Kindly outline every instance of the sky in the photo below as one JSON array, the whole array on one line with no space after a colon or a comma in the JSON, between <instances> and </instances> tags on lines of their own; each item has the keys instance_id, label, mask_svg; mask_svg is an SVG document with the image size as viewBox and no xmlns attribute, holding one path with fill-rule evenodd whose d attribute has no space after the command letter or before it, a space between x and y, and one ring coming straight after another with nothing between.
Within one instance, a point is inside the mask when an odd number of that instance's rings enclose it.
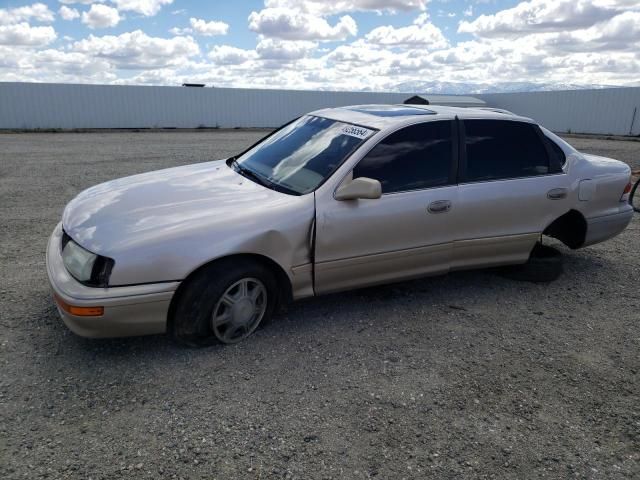
<instances>
[{"instance_id":1,"label":"sky","mask_svg":"<svg viewBox=\"0 0 640 480\"><path fill-rule=\"evenodd\" d=\"M472 83L535 82L586 85L640 85L640 0L205 0L60 0L34 1L0 0L0 81L170 85L179 85L186 82L226 87L388 91L408 82L468 82Z\"/></svg>"}]
</instances>

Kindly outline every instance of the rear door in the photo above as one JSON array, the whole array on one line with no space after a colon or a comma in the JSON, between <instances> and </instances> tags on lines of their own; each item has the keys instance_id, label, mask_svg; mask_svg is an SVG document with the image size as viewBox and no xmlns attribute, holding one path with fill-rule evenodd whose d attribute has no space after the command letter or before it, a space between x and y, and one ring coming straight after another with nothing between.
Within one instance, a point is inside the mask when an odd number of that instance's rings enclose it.
<instances>
[{"instance_id":1,"label":"rear door","mask_svg":"<svg viewBox=\"0 0 640 480\"><path fill-rule=\"evenodd\" d=\"M454 120L427 122L408 126L390 134L370 150L347 177L365 177L379 180L382 185L382 198L341 201L325 197L317 200L317 215L315 259L315 293L323 293L419 276L432 273L449 271L452 245L452 215L457 203L456 169L457 143Z\"/></svg>"},{"instance_id":2,"label":"rear door","mask_svg":"<svg viewBox=\"0 0 640 480\"><path fill-rule=\"evenodd\" d=\"M462 135L461 158L459 177L459 208L455 214L459 230L454 247L452 265L453 269L524 262L544 229L555 219L569 210L567 177L557 162L551 161L552 157L541 131L535 124L510 120L473 119L460 122Z\"/></svg>"}]
</instances>

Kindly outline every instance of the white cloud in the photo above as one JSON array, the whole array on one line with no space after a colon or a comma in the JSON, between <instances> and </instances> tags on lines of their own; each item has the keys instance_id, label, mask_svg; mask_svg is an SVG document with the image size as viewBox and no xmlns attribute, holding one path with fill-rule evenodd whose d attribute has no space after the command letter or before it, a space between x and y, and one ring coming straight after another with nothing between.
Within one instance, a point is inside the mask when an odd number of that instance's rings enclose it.
<instances>
[{"instance_id":1,"label":"white cloud","mask_svg":"<svg viewBox=\"0 0 640 480\"><path fill-rule=\"evenodd\" d=\"M169 5L173 3L173 0L111 0L116 6L119 11L131 11L147 16L154 16L159 12L164 5Z\"/></svg>"},{"instance_id":2,"label":"white cloud","mask_svg":"<svg viewBox=\"0 0 640 480\"><path fill-rule=\"evenodd\" d=\"M220 46L214 46L208 56L216 65L239 65L256 58L256 53L252 50L247 50L225 45Z\"/></svg>"},{"instance_id":3,"label":"white cloud","mask_svg":"<svg viewBox=\"0 0 640 480\"><path fill-rule=\"evenodd\" d=\"M52 49L36 52L33 58L34 63L41 67L52 69L64 74L71 75L87 75L100 74L111 70L111 66L104 59L96 59L80 53L74 52L65 52Z\"/></svg>"},{"instance_id":4,"label":"white cloud","mask_svg":"<svg viewBox=\"0 0 640 480\"><path fill-rule=\"evenodd\" d=\"M594 35L593 41L600 43L602 47L612 50L621 50L629 48L635 51L640 51L640 12L633 12L629 11L621 14L602 24L594 26L590 30Z\"/></svg>"},{"instance_id":5,"label":"white cloud","mask_svg":"<svg viewBox=\"0 0 640 480\"><path fill-rule=\"evenodd\" d=\"M303 58L309 56L318 46L317 42L305 41L285 41L268 38L262 38L256 47L256 51L261 59L270 60L278 60L286 62Z\"/></svg>"},{"instance_id":6,"label":"white cloud","mask_svg":"<svg viewBox=\"0 0 640 480\"><path fill-rule=\"evenodd\" d=\"M88 12L82 12L82 22L92 29L114 27L120 22L121 18L117 9L100 4L93 4Z\"/></svg>"},{"instance_id":7,"label":"white cloud","mask_svg":"<svg viewBox=\"0 0 640 480\"><path fill-rule=\"evenodd\" d=\"M365 39L372 44L402 46L421 46L430 50L437 50L449 47L449 43L442 33L440 29L431 23L425 23L420 25L415 24L410 26L396 28L392 26L383 26L375 28L365 36Z\"/></svg>"},{"instance_id":8,"label":"white cloud","mask_svg":"<svg viewBox=\"0 0 640 480\"><path fill-rule=\"evenodd\" d=\"M57 36L53 27L49 26L38 26L32 27L26 22L10 25L0 25L0 45L17 46L43 46L50 43L55 40Z\"/></svg>"},{"instance_id":9,"label":"white cloud","mask_svg":"<svg viewBox=\"0 0 640 480\"><path fill-rule=\"evenodd\" d=\"M87 38L74 43L72 47L73 51L84 53L92 57L105 59L119 68L126 69L151 69L183 64L190 58L199 54L199 45L190 37L176 37L169 39L150 37L140 30L115 36L106 36L98 37L91 35Z\"/></svg>"},{"instance_id":10,"label":"white cloud","mask_svg":"<svg viewBox=\"0 0 640 480\"><path fill-rule=\"evenodd\" d=\"M184 35L195 34L205 36L219 36L228 34L229 26L227 23L220 21L210 21L208 22L204 20L191 17L190 20L190 27L183 28L177 27L173 27L168 31L174 35Z\"/></svg>"},{"instance_id":11,"label":"white cloud","mask_svg":"<svg viewBox=\"0 0 640 480\"><path fill-rule=\"evenodd\" d=\"M219 21L210 21L208 22L204 20L195 18L190 18L190 24L193 31L198 34L206 36L212 36L225 35L228 33L229 27L227 23Z\"/></svg>"},{"instance_id":12,"label":"white cloud","mask_svg":"<svg viewBox=\"0 0 640 480\"><path fill-rule=\"evenodd\" d=\"M364 67L368 68L374 65L380 65L384 63L388 63L393 57L393 53L384 49L376 49L367 44L363 40L359 40L349 45L340 45L332 51L326 56L326 60L337 68L346 71Z\"/></svg>"},{"instance_id":13,"label":"white cloud","mask_svg":"<svg viewBox=\"0 0 640 480\"><path fill-rule=\"evenodd\" d=\"M350 36L355 36L357 32L357 25L351 16L342 16L336 25L331 26L324 18L298 11L281 8L269 8L256 12L252 12L249 17L249 29L265 36L287 40L343 40Z\"/></svg>"},{"instance_id":14,"label":"white cloud","mask_svg":"<svg viewBox=\"0 0 640 480\"><path fill-rule=\"evenodd\" d=\"M21 64L24 60L23 49L17 49L13 47L4 46L0 44L0 73L4 69L9 71L10 74L12 69L13 70L19 71Z\"/></svg>"},{"instance_id":15,"label":"white cloud","mask_svg":"<svg viewBox=\"0 0 640 480\"><path fill-rule=\"evenodd\" d=\"M249 50L233 47L228 45L214 46L208 56L217 65L236 66L240 66L250 61L263 61L260 65L252 63L252 68L257 69L262 68L271 68L309 57L317 49L318 43L310 41L286 41L262 37L257 45L255 50Z\"/></svg>"},{"instance_id":16,"label":"white cloud","mask_svg":"<svg viewBox=\"0 0 640 480\"><path fill-rule=\"evenodd\" d=\"M97 3L102 3L106 0L58 0L60 3L65 4L83 4L87 5Z\"/></svg>"},{"instance_id":17,"label":"white cloud","mask_svg":"<svg viewBox=\"0 0 640 480\"><path fill-rule=\"evenodd\" d=\"M70 8L64 5L59 9L59 14L63 20L65 20L70 21L80 17L80 14L77 9L73 8Z\"/></svg>"},{"instance_id":18,"label":"white cloud","mask_svg":"<svg viewBox=\"0 0 640 480\"><path fill-rule=\"evenodd\" d=\"M401 85L409 90L425 81L492 83L503 81L621 84L639 83L640 66L640 2L636 0L524 0L514 7L500 10L496 2L489 3L494 13L475 18L476 1L467 1L458 13L466 19L458 28L472 35L467 41L447 41L446 34L431 23L426 0L380 0L266 0L264 9L253 13L249 21L251 28L258 33L254 48L225 45L209 47L204 57L196 39L204 41L196 31L222 33L225 28L210 21L194 22L172 30L175 38L156 38L138 30L120 35L93 36L73 42L68 40L58 49L43 47L57 37L52 27L33 27L39 21L51 22L42 7L0 8L0 43L8 42L6 46L0 45L0 80L130 83L178 85L187 81L219 86L364 90L386 90ZM150 2L117 0L63 0L61 4L86 3L123 7L120 12L151 15L169 2ZM357 27L350 17L339 17L355 11L375 11L379 16L368 16L376 24L356 39ZM392 26L387 15L393 11L414 12L415 20L409 24ZM184 7L175 1L176 8Z\"/></svg>"},{"instance_id":19,"label":"white cloud","mask_svg":"<svg viewBox=\"0 0 640 480\"><path fill-rule=\"evenodd\" d=\"M37 52L29 49L18 49L0 46L0 70L10 67L14 69L3 75L3 80L12 81L44 81L70 83L110 83L116 79L116 75L112 70L107 62L99 59L92 59L78 53L70 53L52 49L42 50Z\"/></svg>"},{"instance_id":20,"label":"white cloud","mask_svg":"<svg viewBox=\"0 0 640 480\"><path fill-rule=\"evenodd\" d=\"M616 16L609 20L595 24L587 29L558 33L553 33L542 35L530 36L541 50L551 50L555 53L604 51L621 52L626 50L633 51L640 51L640 12L629 11Z\"/></svg>"},{"instance_id":21,"label":"white cloud","mask_svg":"<svg viewBox=\"0 0 640 480\"><path fill-rule=\"evenodd\" d=\"M29 6L26 6L14 8L4 8L0 9L0 25L13 24L24 21L34 21L46 23L54 22L54 13L43 3L36 3Z\"/></svg>"},{"instance_id":22,"label":"white cloud","mask_svg":"<svg viewBox=\"0 0 640 480\"><path fill-rule=\"evenodd\" d=\"M418 25L423 25L427 23L429 19L429 15L427 12L423 12L414 19L413 24Z\"/></svg>"},{"instance_id":23,"label":"white cloud","mask_svg":"<svg viewBox=\"0 0 640 480\"><path fill-rule=\"evenodd\" d=\"M323 0L266 0L264 5L268 8L282 8L292 10L297 10L315 15L325 16L348 12L365 11L390 12L394 13L400 11L425 10L430 0L335 0L331 1Z\"/></svg>"},{"instance_id":24,"label":"white cloud","mask_svg":"<svg viewBox=\"0 0 640 480\"><path fill-rule=\"evenodd\" d=\"M128 85L132 84L143 85L168 85L177 86L183 83L204 83L195 78L189 78L186 76L181 76L175 69L169 68L164 69L147 70L129 79L118 79L111 83L118 85Z\"/></svg>"},{"instance_id":25,"label":"white cloud","mask_svg":"<svg viewBox=\"0 0 640 480\"><path fill-rule=\"evenodd\" d=\"M500 11L493 15L482 15L471 22L463 21L459 23L458 33L469 33L482 37L501 37L518 35L524 33L556 32L586 28L596 23L610 18L627 9L640 9L640 3L636 1L624 0L531 0L520 3L512 8Z\"/></svg>"}]
</instances>

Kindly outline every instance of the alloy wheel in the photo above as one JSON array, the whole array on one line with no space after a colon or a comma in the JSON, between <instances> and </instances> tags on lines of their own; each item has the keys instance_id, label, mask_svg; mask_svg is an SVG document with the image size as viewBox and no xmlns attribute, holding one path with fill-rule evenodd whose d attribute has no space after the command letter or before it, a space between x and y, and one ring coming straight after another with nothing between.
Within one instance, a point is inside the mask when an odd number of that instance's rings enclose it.
<instances>
[{"instance_id":1,"label":"alloy wheel","mask_svg":"<svg viewBox=\"0 0 640 480\"><path fill-rule=\"evenodd\" d=\"M267 289L261 281L255 278L243 278L230 286L219 299L212 312L211 327L216 337L223 343L236 343L245 339L257 328L265 313L267 306Z\"/></svg>"}]
</instances>

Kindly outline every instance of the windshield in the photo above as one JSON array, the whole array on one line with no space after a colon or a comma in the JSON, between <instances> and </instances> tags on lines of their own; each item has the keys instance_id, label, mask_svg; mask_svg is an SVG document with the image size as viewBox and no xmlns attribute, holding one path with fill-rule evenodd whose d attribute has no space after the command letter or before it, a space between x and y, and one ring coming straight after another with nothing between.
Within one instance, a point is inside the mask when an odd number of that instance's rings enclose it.
<instances>
[{"instance_id":1,"label":"windshield","mask_svg":"<svg viewBox=\"0 0 640 480\"><path fill-rule=\"evenodd\" d=\"M274 189L297 195L312 192L326 180L354 150L373 134L375 130L324 118L312 116L304 116L279 130L235 160L232 165L238 172L257 182Z\"/></svg>"}]
</instances>

